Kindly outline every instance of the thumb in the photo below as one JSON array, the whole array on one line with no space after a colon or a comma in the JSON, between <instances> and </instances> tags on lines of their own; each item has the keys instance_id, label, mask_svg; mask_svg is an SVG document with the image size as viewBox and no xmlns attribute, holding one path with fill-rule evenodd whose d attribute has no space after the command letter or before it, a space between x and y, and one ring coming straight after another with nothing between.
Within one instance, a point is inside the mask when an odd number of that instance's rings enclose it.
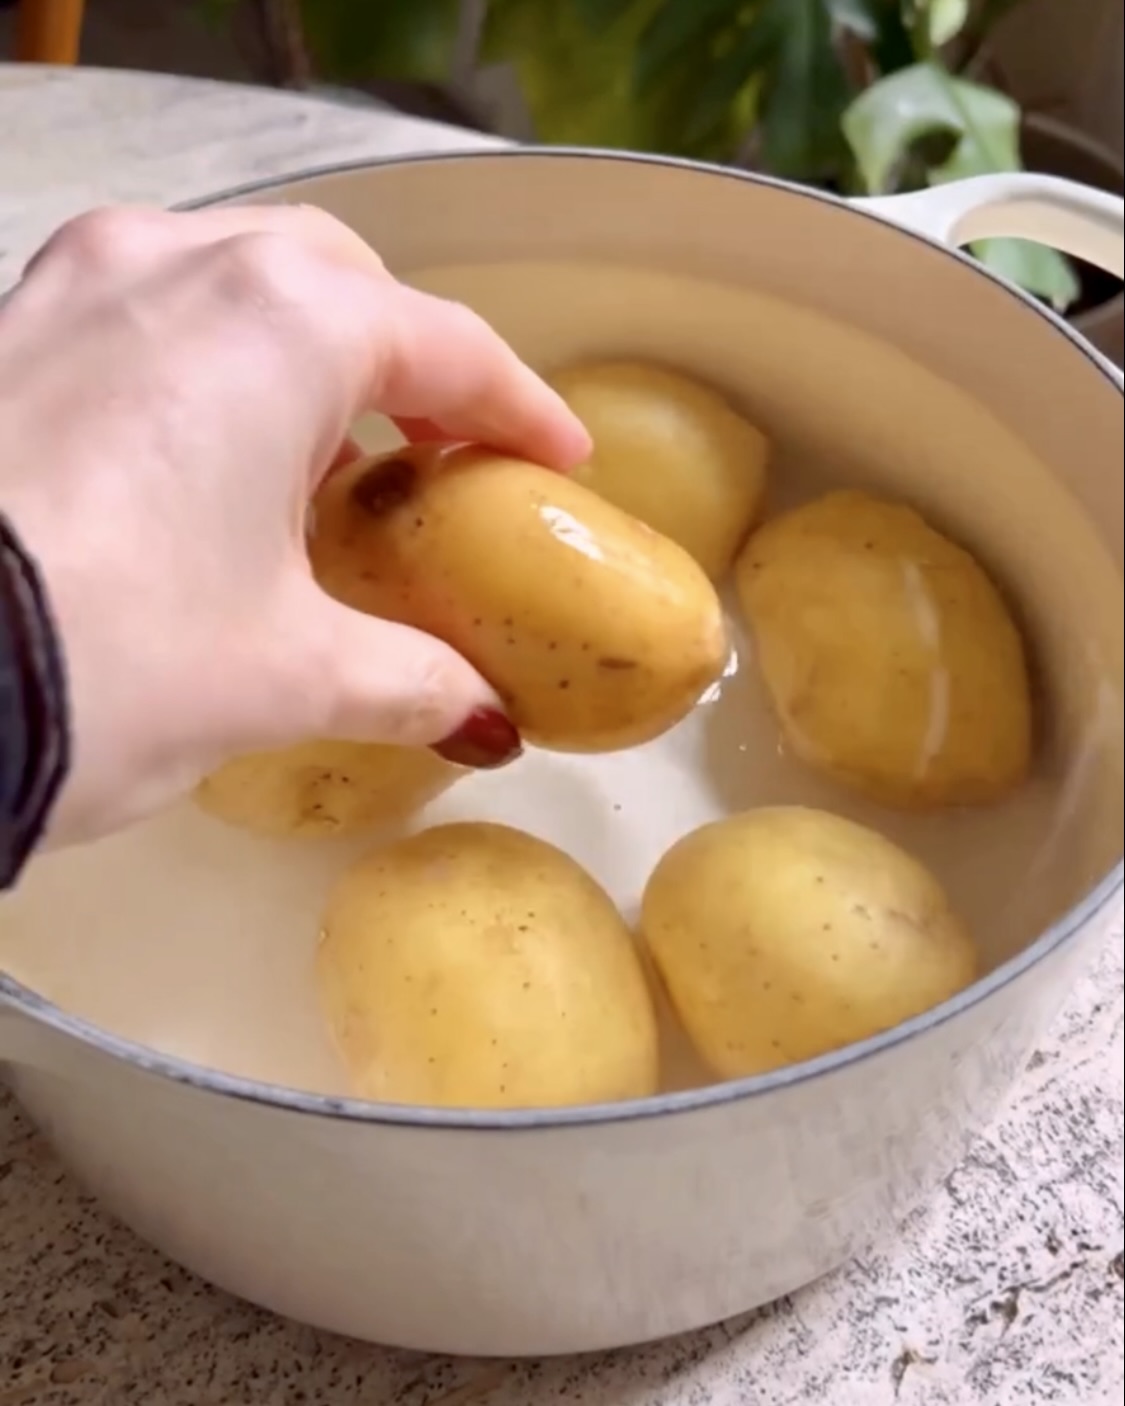
<instances>
[{"instance_id":1,"label":"thumb","mask_svg":"<svg viewBox=\"0 0 1125 1406\"><path fill-rule=\"evenodd\" d=\"M495 692L462 656L443 642L419 630L360 613L340 604L314 586L305 612L318 643L321 680L319 687L328 735L349 740L432 747L449 761L480 768L500 766L518 756L522 748L518 731L506 715Z\"/></svg>"}]
</instances>

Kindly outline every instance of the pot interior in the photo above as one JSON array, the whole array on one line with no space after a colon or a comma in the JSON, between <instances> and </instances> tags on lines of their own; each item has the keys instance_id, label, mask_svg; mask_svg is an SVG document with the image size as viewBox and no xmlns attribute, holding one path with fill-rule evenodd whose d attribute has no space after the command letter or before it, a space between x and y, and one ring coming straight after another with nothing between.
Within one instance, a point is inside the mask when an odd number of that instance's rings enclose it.
<instances>
[{"instance_id":1,"label":"pot interior","mask_svg":"<svg viewBox=\"0 0 1125 1406\"><path fill-rule=\"evenodd\" d=\"M470 304L542 371L585 357L636 357L675 366L723 389L775 442L770 512L833 486L866 486L910 501L982 558L1014 603L1032 646L1042 721L1037 772L1018 794L998 806L936 814L901 814L858 800L784 755L743 634L738 635L739 666L687 721L665 737L631 752L596 759L533 753L511 769L461 782L416 819L487 818L518 824L569 849L630 913L659 854L689 828L726 812L764 803L802 802L843 812L884 831L934 867L975 932L991 970L1034 941L1119 862L1122 844L1122 405L1119 387L1061 328L964 261L826 199L737 177L642 159L506 152L344 171L236 198L311 201L339 215L377 246L394 272L423 288ZM325 886L366 841L266 842L223 827L187 805L88 849L41 858L1 915L0 968L61 1007L159 1050L239 1075L328 1094L347 1090L317 1011L311 966ZM697 1083L703 1075L670 1036L668 1086ZM397 442L389 425L373 419L359 429L372 448Z\"/></svg>"}]
</instances>

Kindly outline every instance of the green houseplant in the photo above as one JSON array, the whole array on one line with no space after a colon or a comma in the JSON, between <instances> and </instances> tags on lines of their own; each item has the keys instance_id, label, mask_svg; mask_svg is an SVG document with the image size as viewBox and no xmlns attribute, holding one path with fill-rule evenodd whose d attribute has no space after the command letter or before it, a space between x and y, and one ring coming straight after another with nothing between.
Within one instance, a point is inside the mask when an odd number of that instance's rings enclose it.
<instances>
[{"instance_id":1,"label":"green houseplant","mask_svg":"<svg viewBox=\"0 0 1125 1406\"><path fill-rule=\"evenodd\" d=\"M1005 93L970 78L995 23L1022 0L258 0L263 8L302 28L316 70L336 82L362 82L378 78L453 85L471 103L484 75L501 66L515 73L533 135L542 142L650 150L745 166L846 194L889 194L973 175L1020 169L1020 109ZM1006 276L1064 312L1079 295L1079 280L1070 262L1050 249L1001 239L977 246L973 253Z\"/></svg>"},{"instance_id":2,"label":"green houseplant","mask_svg":"<svg viewBox=\"0 0 1125 1406\"><path fill-rule=\"evenodd\" d=\"M1021 0L985 0L974 8L963 0L544 0L491 0L482 36L481 55L515 63L539 139L637 147L751 165L766 172L852 194L888 194L971 175L1020 169L1020 110L1009 96L966 77L997 19ZM1017 241L991 241L973 251L999 271L1064 311L1079 293L1071 264L1053 251ZM532 28L537 15L550 13L551 35Z\"/></svg>"}]
</instances>

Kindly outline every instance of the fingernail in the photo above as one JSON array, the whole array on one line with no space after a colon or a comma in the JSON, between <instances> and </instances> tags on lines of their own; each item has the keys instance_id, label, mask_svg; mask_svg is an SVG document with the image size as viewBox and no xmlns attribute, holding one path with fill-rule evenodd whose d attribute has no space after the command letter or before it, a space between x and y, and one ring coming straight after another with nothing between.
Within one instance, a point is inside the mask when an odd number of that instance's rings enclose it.
<instances>
[{"instance_id":1,"label":"fingernail","mask_svg":"<svg viewBox=\"0 0 1125 1406\"><path fill-rule=\"evenodd\" d=\"M459 765L479 769L497 768L515 760L522 751L522 741L516 728L509 718L497 708L481 707L473 711L459 729L443 741L434 745L433 750L447 761Z\"/></svg>"}]
</instances>

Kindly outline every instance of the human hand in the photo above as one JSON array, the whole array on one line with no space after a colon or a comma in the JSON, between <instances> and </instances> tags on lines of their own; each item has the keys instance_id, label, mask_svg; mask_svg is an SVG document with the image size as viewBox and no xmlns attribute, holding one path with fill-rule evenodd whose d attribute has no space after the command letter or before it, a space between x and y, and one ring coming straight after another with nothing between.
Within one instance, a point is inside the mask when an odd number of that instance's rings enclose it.
<instances>
[{"instance_id":1,"label":"human hand","mask_svg":"<svg viewBox=\"0 0 1125 1406\"><path fill-rule=\"evenodd\" d=\"M562 403L475 314L397 284L358 236L315 208L226 207L185 214L113 208L81 216L52 236L0 307L0 505L41 569L63 646L69 686L73 762L49 829L55 842L86 838L129 822L191 787L206 771L236 752L322 735L429 746L456 736L491 743L499 761L519 744L491 689L460 656L428 635L354 613L327 597L311 579L303 523L310 495L347 446L349 426L365 411L390 414L407 433L483 441L563 470L587 454L589 438Z\"/></svg>"}]
</instances>

